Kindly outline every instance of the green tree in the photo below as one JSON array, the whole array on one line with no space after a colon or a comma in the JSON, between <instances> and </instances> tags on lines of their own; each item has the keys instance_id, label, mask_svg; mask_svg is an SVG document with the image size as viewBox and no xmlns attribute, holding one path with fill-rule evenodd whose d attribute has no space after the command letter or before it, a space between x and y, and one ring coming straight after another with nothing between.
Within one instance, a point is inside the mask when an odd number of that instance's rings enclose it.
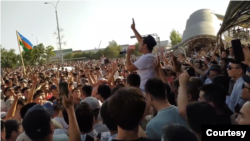
<instances>
[{"instance_id":1,"label":"green tree","mask_svg":"<svg viewBox=\"0 0 250 141\"><path fill-rule=\"evenodd\" d=\"M32 47L34 48L30 50L25 52L24 50L22 53L25 65L38 65L36 64L42 65L49 61L51 56L52 57L56 54L53 52L54 48L55 47L49 46L46 47L46 49L42 43L39 44L39 45Z\"/></svg>"},{"instance_id":2,"label":"green tree","mask_svg":"<svg viewBox=\"0 0 250 141\"><path fill-rule=\"evenodd\" d=\"M173 46L179 44L180 43L182 39L180 34L179 33L179 32L174 29L173 29L170 34L171 45Z\"/></svg>"},{"instance_id":3,"label":"green tree","mask_svg":"<svg viewBox=\"0 0 250 141\"><path fill-rule=\"evenodd\" d=\"M18 66L21 60L20 56L16 54L14 49L6 50L5 48L1 47L1 67L4 68L13 68Z\"/></svg>"},{"instance_id":4,"label":"green tree","mask_svg":"<svg viewBox=\"0 0 250 141\"><path fill-rule=\"evenodd\" d=\"M48 64L50 62L50 58L56 55L54 51L53 52L54 48L53 46L47 46L45 49L46 60Z\"/></svg>"},{"instance_id":5,"label":"green tree","mask_svg":"<svg viewBox=\"0 0 250 141\"><path fill-rule=\"evenodd\" d=\"M120 57L119 51L120 53L122 49L121 50L121 46L116 43L116 41L112 40L114 41L109 42L108 48L107 46L104 50L105 51L103 51L105 56L109 58L116 58Z\"/></svg>"},{"instance_id":6,"label":"green tree","mask_svg":"<svg viewBox=\"0 0 250 141\"><path fill-rule=\"evenodd\" d=\"M74 55L73 53L71 53L64 55L64 57L62 58L67 59L71 59L75 56Z\"/></svg>"}]
</instances>

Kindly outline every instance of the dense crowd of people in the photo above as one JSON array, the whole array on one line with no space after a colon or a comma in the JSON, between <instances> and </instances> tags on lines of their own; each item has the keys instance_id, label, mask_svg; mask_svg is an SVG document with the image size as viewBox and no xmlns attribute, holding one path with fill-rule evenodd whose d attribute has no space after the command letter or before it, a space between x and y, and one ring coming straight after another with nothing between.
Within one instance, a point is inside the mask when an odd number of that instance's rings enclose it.
<instances>
[{"instance_id":1,"label":"dense crowd of people","mask_svg":"<svg viewBox=\"0 0 250 141\"><path fill-rule=\"evenodd\" d=\"M132 58L133 49L126 50L126 59L110 59L108 61L103 57L99 60L93 60L72 62L68 62L61 64L50 64L43 66L39 66L2 69L1 82L1 140L12 141L92 141L96 140L105 141L127 140L128 141L148 141L152 140L173 141L180 141L184 140L201 141L202 139L201 128L203 124L210 125L227 124L250 125L250 47L243 47L245 61L239 62L234 59L234 54L232 48L224 48L224 50L218 50L221 45L217 45L212 52L205 56L200 56L197 52L188 57L183 54L176 56L171 53L161 53L156 57L152 52L157 43L152 36L142 37L135 28L134 19L131 27L139 43L139 51L143 55L137 58ZM67 84L68 93L62 93L60 84Z\"/></svg>"}]
</instances>

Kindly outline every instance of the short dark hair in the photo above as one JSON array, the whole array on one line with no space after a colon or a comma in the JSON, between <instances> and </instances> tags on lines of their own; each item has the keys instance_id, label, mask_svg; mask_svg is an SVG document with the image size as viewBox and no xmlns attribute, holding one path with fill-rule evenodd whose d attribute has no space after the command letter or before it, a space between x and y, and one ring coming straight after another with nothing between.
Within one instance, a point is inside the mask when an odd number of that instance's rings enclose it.
<instances>
[{"instance_id":1,"label":"short dark hair","mask_svg":"<svg viewBox=\"0 0 250 141\"><path fill-rule=\"evenodd\" d=\"M213 65L214 64L219 64L215 61L211 61L210 63Z\"/></svg>"},{"instance_id":2,"label":"short dark hair","mask_svg":"<svg viewBox=\"0 0 250 141\"><path fill-rule=\"evenodd\" d=\"M229 52L228 50L227 50L222 50L222 52L225 52L228 56Z\"/></svg>"},{"instance_id":3,"label":"short dark hair","mask_svg":"<svg viewBox=\"0 0 250 141\"><path fill-rule=\"evenodd\" d=\"M225 90L228 90L229 88L229 86L231 78L227 76L219 75L213 78L215 79L212 80L212 84L220 85L220 86L224 87Z\"/></svg>"},{"instance_id":4,"label":"short dark hair","mask_svg":"<svg viewBox=\"0 0 250 141\"><path fill-rule=\"evenodd\" d=\"M62 113L63 115L64 120L69 126L69 123L68 114L66 109L63 109Z\"/></svg>"},{"instance_id":5,"label":"short dark hair","mask_svg":"<svg viewBox=\"0 0 250 141\"><path fill-rule=\"evenodd\" d=\"M6 133L6 139L10 139L11 137L11 135L13 131L18 132L18 130L20 126L20 122L17 120L9 120L5 121L5 127L6 131L5 129Z\"/></svg>"},{"instance_id":6,"label":"short dark hair","mask_svg":"<svg viewBox=\"0 0 250 141\"><path fill-rule=\"evenodd\" d=\"M193 141L198 141L198 139L195 133L186 127L182 125L173 123L174 124L171 124L167 126L163 127L162 136L163 140L161 141L182 141L186 140Z\"/></svg>"},{"instance_id":7,"label":"short dark hair","mask_svg":"<svg viewBox=\"0 0 250 141\"><path fill-rule=\"evenodd\" d=\"M25 87L21 90L21 93L23 93L27 90L31 88Z\"/></svg>"},{"instance_id":8,"label":"short dark hair","mask_svg":"<svg viewBox=\"0 0 250 141\"><path fill-rule=\"evenodd\" d=\"M211 125L216 124L217 115L216 112L215 108L214 108L209 104L205 102L198 102L191 104L187 105L186 111L187 115L187 120L191 129L197 133L201 133L201 126L204 125ZM197 114L198 113L200 114Z\"/></svg>"},{"instance_id":9,"label":"short dark hair","mask_svg":"<svg viewBox=\"0 0 250 141\"><path fill-rule=\"evenodd\" d=\"M120 86L117 86L113 88L111 92L111 96L119 89L123 87Z\"/></svg>"},{"instance_id":10,"label":"short dark hair","mask_svg":"<svg viewBox=\"0 0 250 141\"><path fill-rule=\"evenodd\" d=\"M127 77L127 82L130 86L137 87L139 88L140 86L140 80L141 82L140 77L138 74L129 74Z\"/></svg>"},{"instance_id":11,"label":"short dark hair","mask_svg":"<svg viewBox=\"0 0 250 141\"><path fill-rule=\"evenodd\" d=\"M86 97L91 96L92 92L92 88L93 89L91 85L84 85L82 88L82 90L84 93Z\"/></svg>"},{"instance_id":12,"label":"short dark hair","mask_svg":"<svg viewBox=\"0 0 250 141\"><path fill-rule=\"evenodd\" d=\"M195 101L198 101L199 97L199 89L198 85L194 82L192 81L188 81L187 86L187 93L191 95L191 99Z\"/></svg>"},{"instance_id":13,"label":"short dark hair","mask_svg":"<svg viewBox=\"0 0 250 141\"><path fill-rule=\"evenodd\" d=\"M26 113L29 109L35 105L37 104L35 103L29 103L25 105L20 109L20 115L22 119L23 119Z\"/></svg>"},{"instance_id":14,"label":"short dark hair","mask_svg":"<svg viewBox=\"0 0 250 141\"><path fill-rule=\"evenodd\" d=\"M155 37L153 37L150 35L146 36L148 37L143 37L143 44L146 44L149 51L152 51L153 49L156 45L157 44L154 38Z\"/></svg>"},{"instance_id":15,"label":"short dark hair","mask_svg":"<svg viewBox=\"0 0 250 141\"><path fill-rule=\"evenodd\" d=\"M100 114L102 118L103 122L107 127L110 131L117 131L118 129L117 130L117 125L110 112L108 107L109 101L109 99L107 99L102 105L100 110Z\"/></svg>"},{"instance_id":16,"label":"short dark hair","mask_svg":"<svg viewBox=\"0 0 250 141\"><path fill-rule=\"evenodd\" d=\"M143 116L146 106L146 101L140 89L131 87L123 87L125 88L121 88L115 92L115 94L111 97L110 97L108 106L112 116L116 122L119 127L125 130L134 130L139 124Z\"/></svg>"},{"instance_id":17,"label":"short dark hair","mask_svg":"<svg viewBox=\"0 0 250 141\"><path fill-rule=\"evenodd\" d=\"M221 58L220 60L226 62L224 63L228 65L229 63L229 62L228 58Z\"/></svg>"},{"instance_id":18,"label":"short dark hair","mask_svg":"<svg viewBox=\"0 0 250 141\"><path fill-rule=\"evenodd\" d=\"M100 94L102 98L103 97L105 100L109 98L111 94L111 90L109 86L107 85L101 85L98 87L97 94Z\"/></svg>"},{"instance_id":19,"label":"short dark hair","mask_svg":"<svg viewBox=\"0 0 250 141\"><path fill-rule=\"evenodd\" d=\"M91 131L93 127L93 124L94 114L91 108L88 103L84 102L81 103L81 104L77 106L75 110L76 118L77 121L79 126L80 131L84 133L87 133Z\"/></svg>"},{"instance_id":20,"label":"short dark hair","mask_svg":"<svg viewBox=\"0 0 250 141\"><path fill-rule=\"evenodd\" d=\"M33 101L34 100L38 97L42 95L39 93L35 93L33 97Z\"/></svg>"},{"instance_id":21,"label":"short dark hair","mask_svg":"<svg viewBox=\"0 0 250 141\"><path fill-rule=\"evenodd\" d=\"M145 86L145 90L146 94L148 94L152 95L155 99L160 100L166 100L167 98L166 91L165 93L165 88L164 84L161 79L155 78L151 78L153 79L149 79L146 83Z\"/></svg>"},{"instance_id":22,"label":"short dark hair","mask_svg":"<svg viewBox=\"0 0 250 141\"><path fill-rule=\"evenodd\" d=\"M46 139L50 134L53 134L53 132L51 128L51 125L52 123L50 114L44 109L40 107L41 108L34 109L34 107L31 108L26 114L23 120L22 125L26 135L32 140L33 140L37 141ZM38 107L40 106L36 105L34 105Z\"/></svg>"},{"instance_id":23,"label":"short dark hair","mask_svg":"<svg viewBox=\"0 0 250 141\"><path fill-rule=\"evenodd\" d=\"M214 107L220 108L225 106L226 96L227 96L227 92L222 86L215 84L208 84L203 86L199 89L204 92L203 98L207 101L205 102L211 102L216 106Z\"/></svg>"}]
</instances>

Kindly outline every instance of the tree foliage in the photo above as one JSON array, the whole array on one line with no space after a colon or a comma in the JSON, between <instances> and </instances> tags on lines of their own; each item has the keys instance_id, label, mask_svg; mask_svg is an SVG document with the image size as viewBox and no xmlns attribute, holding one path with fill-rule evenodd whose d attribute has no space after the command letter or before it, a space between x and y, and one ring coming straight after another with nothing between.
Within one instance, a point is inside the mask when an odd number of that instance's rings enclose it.
<instances>
[{"instance_id":1,"label":"tree foliage","mask_svg":"<svg viewBox=\"0 0 250 141\"><path fill-rule=\"evenodd\" d=\"M33 49L26 52L24 51L22 52L23 60L25 65L42 65L46 63L49 63L51 57L55 56L55 53L53 52L54 48L55 47L51 46L44 47L44 45L42 43L38 45L33 47ZM14 49L6 50L6 49L1 47L1 67L4 68L8 67L11 68L19 66L23 65L22 64L20 54L16 54Z\"/></svg>"},{"instance_id":2,"label":"tree foliage","mask_svg":"<svg viewBox=\"0 0 250 141\"><path fill-rule=\"evenodd\" d=\"M26 52L23 51L22 53L25 65L38 65L36 64L42 65L46 63L49 63L51 57L55 56L55 53L53 52L54 48L55 47L51 46L44 47L44 46L42 43L38 45L33 47L33 49Z\"/></svg>"},{"instance_id":3,"label":"tree foliage","mask_svg":"<svg viewBox=\"0 0 250 141\"><path fill-rule=\"evenodd\" d=\"M171 45L173 46L179 44L181 42L182 38L178 31L177 31L174 29L173 29L170 34Z\"/></svg>"}]
</instances>

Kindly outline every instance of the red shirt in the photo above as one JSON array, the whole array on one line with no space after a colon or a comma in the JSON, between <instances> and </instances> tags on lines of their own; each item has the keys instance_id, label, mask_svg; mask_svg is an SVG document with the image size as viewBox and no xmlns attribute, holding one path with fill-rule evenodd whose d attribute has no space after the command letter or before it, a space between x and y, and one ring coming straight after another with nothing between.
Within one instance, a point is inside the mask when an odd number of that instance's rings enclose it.
<instances>
[{"instance_id":1,"label":"red shirt","mask_svg":"<svg viewBox=\"0 0 250 141\"><path fill-rule=\"evenodd\" d=\"M48 93L48 94L45 98L45 100L47 100L51 98L52 96L52 94Z\"/></svg>"}]
</instances>

